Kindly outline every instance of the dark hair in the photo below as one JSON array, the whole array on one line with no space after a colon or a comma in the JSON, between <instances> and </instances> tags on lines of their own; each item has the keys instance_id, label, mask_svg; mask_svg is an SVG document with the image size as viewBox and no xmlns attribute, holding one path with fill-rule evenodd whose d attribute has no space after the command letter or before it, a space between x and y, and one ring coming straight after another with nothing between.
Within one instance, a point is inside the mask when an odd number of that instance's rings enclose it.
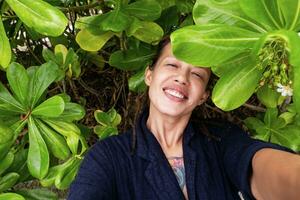
<instances>
[{"instance_id":1,"label":"dark hair","mask_svg":"<svg viewBox=\"0 0 300 200\"><path fill-rule=\"evenodd\" d=\"M137 97L138 99L137 107L137 111L134 118L135 118L134 123L132 130L132 136L131 153L133 156L136 146L136 124L138 121L138 119L141 114L145 109L149 109L149 103L150 103L148 95L148 87L147 90L141 95ZM171 41L170 36L168 35L164 37L163 37L159 43L156 52L156 54L153 59L151 64L150 64L148 69L153 70L157 62L160 57L165 46L167 46ZM200 131L203 134L207 136L211 139L217 139L216 137L211 134L210 133L207 127L203 121L201 119L200 123L195 123L196 120L192 119L196 117L192 114L191 119L196 126ZM208 89L211 82L211 78L208 83L207 87Z\"/></svg>"}]
</instances>

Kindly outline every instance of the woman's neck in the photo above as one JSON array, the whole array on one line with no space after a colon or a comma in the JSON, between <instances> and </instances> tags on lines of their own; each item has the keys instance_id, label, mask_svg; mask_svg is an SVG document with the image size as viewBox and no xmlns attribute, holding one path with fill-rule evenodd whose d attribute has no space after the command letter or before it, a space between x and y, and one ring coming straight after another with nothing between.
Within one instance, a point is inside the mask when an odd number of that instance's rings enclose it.
<instances>
[{"instance_id":1,"label":"woman's neck","mask_svg":"<svg viewBox=\"0 0 300 200\"><path fill-rule=\"evenodd\" d=\"M186 127L189 120L190 116L176 117L165 115L150 107L149 116L147 122L147 126L151 131L154 135L160 144L164 152L167 157L172 156L182 156L182 145L183 133Z\"/></svg>"}]
</instances>

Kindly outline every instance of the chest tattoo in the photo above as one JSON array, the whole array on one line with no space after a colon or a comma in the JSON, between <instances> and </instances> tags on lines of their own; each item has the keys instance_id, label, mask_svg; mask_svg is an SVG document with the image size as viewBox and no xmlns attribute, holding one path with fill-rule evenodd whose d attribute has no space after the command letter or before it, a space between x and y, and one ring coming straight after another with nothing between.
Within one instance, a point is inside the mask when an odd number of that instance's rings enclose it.
<instances>
[{"instance_id":1,"label":"chest tattoo","mask_svg":"<svg viewBox=\"0 0 300 200\"><path fill-rule=\"evenodd\" d=\"M185 172L184 163L183 157L168 157L168 160L173 170L178 182L181 189L183 190L186 184L185 176Z\"/></svg>"}]
</instances>

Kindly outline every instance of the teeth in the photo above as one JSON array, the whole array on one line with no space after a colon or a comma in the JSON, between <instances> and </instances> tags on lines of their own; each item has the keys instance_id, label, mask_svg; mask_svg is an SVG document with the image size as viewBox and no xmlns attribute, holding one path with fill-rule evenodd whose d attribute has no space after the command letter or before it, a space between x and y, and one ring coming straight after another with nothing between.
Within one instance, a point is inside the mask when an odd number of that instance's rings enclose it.
<instances>
[{"instance_id":1,"label":"teeth","mask_svg":"<svg viewBox=\"0 0 300 200\"><path fill-rule=\"evenodd\" d=\"M184 94L183 96L180 92L173 90L168 89L164 91L167 92L169 94L178 98L184 99Z\"/></svg>"}]
</instances>

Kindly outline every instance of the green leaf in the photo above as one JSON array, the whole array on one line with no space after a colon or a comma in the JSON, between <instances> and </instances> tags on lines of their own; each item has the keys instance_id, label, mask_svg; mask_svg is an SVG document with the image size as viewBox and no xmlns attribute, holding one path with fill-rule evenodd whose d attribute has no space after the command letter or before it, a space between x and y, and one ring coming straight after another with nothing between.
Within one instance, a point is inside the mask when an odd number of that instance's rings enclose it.
<instances>
[{"instance_id":1,"label":"green leaf","mask_svg":"<svg viewBox=\"0 0 300 200\"><path fill-rule=\"evenodd\" d=\"M264 119L265 124L269 127L272 127L272 125L276 120L278 115L278 111L277 108L268 108L265 114Z\"/></svg>"},{"instance_id":2,"label":"green leaf","mask_svg":"<svg viewBox=\"0 0 300 200\"><path fill-rule=\"evenodd\" d=\"M2 160L7 154L9 152L10 148L14 141L14 134L13 130L6 126L7 125L1 124L0 125L0 160Z\"/></svg>"},{"instance_id":3,"label":"green leaf","mask_svg":"<svg viewBox=\"0 0 300 200\"><path fill-rule=\"evenodd\" d=\"M130 31L132 32L131 35L132 35L136 38L144 42L151 44L157 44L163 36L164 33L163 30L157 23L153 22L143 21L139 21L135 20L135 23L132 23L132 25L137 26L133 28L131 27L134 31Z\"/></svg>"},{"instance_id":4,"label":"green leaf","mask_svg":"<svg viewBox=\"0 0 300 200\"><path fill-rule=\"evenodd\" d=\"M68 23L68 20L64 14L60 10L44 1L40 0L34 0L34 4L31 0L5 0L17 15L27 26L42 34L49 36L58 36L62 34L64 30Z\"/></svg>"},{"instance_id":5,"label":"green leaf","mask_svg":"<svg viewBox=\"0 0 300 200\"><path fill-rule=\"evenodd\" d=\"M12 152L8 152L5 157L1 160L0 165L0 175L4 173L3 172L10 167L14 160L14 154Z\"/></svg>"},{"instance_id":6,"label":"green leaf","mask_svg":"<svg viewBox=\"0 0 300 200\"><path fill-rule=\"evenodd\" d=\"M57 78L58 74L58 67L54 62L50 61L50 62L44 64L39 67L35 72L30 80L30 89L29 93L31 94L31 106L34 107L34 106L37 102L44 92L55 79Z\"/></svg>"},{"instance_id":7,"label":"green leaf","mask_svg":"<svg viewBox=\"0 0 300 200\"><path fill-rule=\"evenodd\" d=\"M250 2L247 0L239 0L239 3L242 10L245 14L254 20L259 24L260 24L268 30L274 30L283 28L279 13L280 12L277 2L279 1L261 0L253 0Z\"/></svg>"},{"instance_id":8,"label":"green leaf","mask_svg":"<svg viewBox=\"0 0 300 200\"><path fill-rule=\"evenodd\" d=\"M193 16L195 23L200 25L209 24L226 24L232 26L242 27L248 29L255 30L259 32L265 32L265 29L248 17L242 12L238 2L238 0L217 1L215 0L197 0L194 6L193 11Z\"/></svg>"},{"instance_id":9,"label":"green leaf","mask_svg":"<svg viewBox=\"0 0 300 200\"><path fill-rule=\"evenodd\" d=\"M111 120L109 114L106 114L108 113L101 111L103 110L97 110L94 112L94 116L96 120L96 121L102 125L106 125L105 126L110 124Z\"/></svg>"},{"instance_id":10,"label":"green leaf","mask_svg":"<svg viewBox=\"0 0 300 200\"><path fill-rule=\"evenodd\" d=\"M279 144L289 148L295 151L296 152L300 152L300 136L299 132L300 128L299 126L291 125L289 125L279 130L271 130L273 131L272 133L271 142Z\"/></svg>"},{"instance_id":11,"label":"green leaf","mask_svg":"<svg viewBox=\"0 0 300 200\"><path fill-rule=\"evenodd\" d=\"M70 155L70 151L64 137L54 131L46 125L41 121L40 120L36 120L38 127L41 131L40 132L47 145L48 148L56 158L63 160L67 159Z\"/></svg>"},{"instance_id":12,"label":"green leaf","mask_svg":"<svg viewBox=\"0 0 300 200\"><path fill-rule=\"evenodd\" d=\"M2 113L2 110L7 111L9 111L17 113L25 113L25 109L24 108L9 92L1 82L0 83L0 110Z\"/></svg>"},{"instance_id":13,"label":"green leaf","mask_svg":"<svg viewBox=\"0 0 300 200\"><path fill-rule=\"evenodd\" d=\"M300 1L298 0L277 0L278 4L278 6L280 9L284 18L285 26L286 29L292 30L299 31L300 27Z\"/></svg>"},{"instance_id":14,"label":"green leaf","mask_svg":"<svg viewBox=\"0 0 300 200\"><path fill-rule=\"evenodd\" d=\"M43 102L35 108L33 109L32 114L33 115L48 117L57 117L61 115L63 113L65 105L63 98L61 98L61 97L57 95L50 98Z\"/></svg>"},{"instance_id":15,"label":"green leaf","mask_svg":"<svg viewBox=\"0 0 300 200\"><path fill-rule=\"evenodd\" d=\"M25 198L20 195L13 193L3 193L1 194L0 195L0 200L25 200Z\"/></svg>"},{"instance_id":16,"label":"green leaf","mask_svg":"<svg viewBox=\"0 0 300 200\"><path fill-rule=\"evenodd\" d=\"M147 87L144 81L144 76L145 70L143 69L141 70L129 78L128 82L128 86L131 91L138 92L143 92L145 91Z\"/></svg>"},{"instance_id":17,"label":"green leaf","mask_svg":"<svg viewBox=\"0 0 300 200\"><path fill-rule=\"evenodd\" d=\"M223 76L226 72L233 69L237 66L241 66L242 64L246 62L250 59L251 59L251 54L248 52L244 52L234 57L229 59L229 60L223 62L219 65L215 65L211 67L211 69L215 75L216 74L219 77Z\"/></svg>"},{"instance_id":18,"label":"green leaf","mask_svg":"<svg viewBox=\"0 0 300 200\"><path fill-rule=\"evenodd\" d=\"M20 176L19 174L12 172L13 173L9 173L4 176L0 179L0 193L1 193L9 189L15 185L18 180Z\"/></svg>"},{"instance_id":19,"label":"green leaf","mask_svg":"<svg viewBox=\"0 0 300 200\"><path fill-rule=\"evenodd\" d=\"M261 103L265 105L266 107L273 108L277 107L277 105L278 99L280 95L279 93L275 91L267 85L262 86L264 87L259 88L259 90L257 92L257 96Z\"/></svg>"},{"instance_id":20,"label":"green leaf","mask_svg":"<svg viewBox=\"0 0 300 200\"><path fill-rule=\"evenodd\" d=\"M248 60L248 62L245 62L244 65L236 66L234 69L230 70L219 79L215 86L213 90L212 97L213 102L220 108L225 111L232 110L240 106L248 100L255 90L258 83L262 75L260 70L258 70L254 61Z\"/></svg>"},{"instance_id":21,"label":"green leaf","mask_svg":"<svg viewBox=\"0 0 300 200\"><path fill-rule=\"evenodd\" d=\"M136 17L142 20L149 21L153 21L159 18L162 10L160 5L158 2L154 1L144 0L139 0L141 1L137 1L123 7L124 11L131 15Z\"/></svg>"},{"instance_id":22,"label":"green leaf","mask_svg":"<svg viewBox=\"0 0 300 200\"><path fill-rule=\"evenodd\" d=\"M255 117L247 117L244 121L244 122L247 127L248 128L254 130L255 130L259 128L264 127L265 125L262 121Z\"/></svg>"},{"instance_id":23,"label":"green leaf","mask_svg":"<svg viewBox=\"0 0 300 200\"><path fill-rule=\"evenodd\" d=\"M43 139L40 132L31 116L30 118L29 116L28 130L29 128L29 148L27 162L28 169L32 176L41 179L47 175L49 166L49 153L46 144Z\"/></svg>"},{"instance_id":24,"label":"green leaf","mask_svg":"<svg viewBox=\"0 0 300 200\"><path fill-rule=\"evenodd\" d=\"M13 62L13 63L10 64L7 70L7 77L11 88L13 92L19 101L20 102L21 102L23 106L27 106L28 93L29 79L27 72L23 66L18 63Z\"/></svg>"},{"instance_id":25,"label":"green leaf","mask_svg":"<svg viewBox=\"0 0 300 200\"><path fill-rule=\"evenodd\" d=\"M54 185L55 179L57 176L57 175L62 168L62 166L63 164L59 165L57 165L50 168L49 169L47 176L43 178L40 182L43 187L49 187L53 185Z\"/></svg>"},{"instance_id":26,"label":"green leaf","mask_svg":"<svg viewBox=\"0 0 300 200\"><path fill-rule=\"evenodd\" d=\"M11 58L11 49L8 37L7 38L6 33L3 25L1 15L0 18L0 67L1 65L4 69L5 68L9 65Z\"/></svg>"},{"instance_id":27,"label":"green leaf","mask_svg":"<svg viewBox=\"0 0 300 200\"><path fill-rule=\"evenodd\" d=\"M55 186L59 189L61 190L66 189L68 188L75 178L77 174L79 167L81 163L81 159L80 159L76 157L73 157L65 163L64 164L62 168L62 170L60 170L55 180Z\"/></svg>"},{"instance_id":28,"label":"green leaf","mask_svg":"<svg viewBox=\"0 0 300 200\"><path fill-rule=\"evenodd\" d=\"M17 190L16 192L21 195L28 200L58 200L58 195L50 190L45 188L40 188L42 189L25 189Z\"/></svg>"},{"instance_id":29,"label":"green leaf","mask_svg":"<svg viewBox=\"0 0 300 200\"><path fill-rule=\"evenodd\" d=\"M180 29L176 31L171 34L171 39L173 51L174 55L179 59L196 66L209 66L221 64L223 62L253 47L255 43L259 38L260 34L249 31L248 30L232 26L224 25L212 25L200 25L188 26Z\"/></svg>"},{"instance_id":30,"label":"green leaf","mask_svg":"<svg viewBox=\"0 0 300 200\"><path fill-rule=\"evenodd\" d=\"M76 120L80 120L85 116L85 112L84 108L80 105L75 103L65 103L65 108L63 112L58 118L62 120L71 122L72 121Z\"/></svg>"},{"instance_id":31,"label":"green leaf","mask_svg":"<svg viewBox=\"0 0 300 200\"><path fill-rule=\"evenodd\" d=\"M135 70L140 69L147 65L155 55L154 51L152 49L141 48L137 49L131 49L124 51L119 50L110 55L109 62L110 65L122 70Z\"/></svg>"},{"instance_id":32,"label":"green leaf","mask_svg":"<svg viewBox=\"0 0 300 200\"><path fill-rule=\"evenodd\" d=\"M120 10L114 10L110 12L103 15L104 17L102 21L99 25L101 30L106 31L121 32L127 29L131 22L131 17Z\"/></svg>"},{"instance_id":33,"label":"green leaf","mask_svg":"<svg viewBox=\"0 0 300 200\"><path fill-rule=\"evenodd\" d=\"M113 135L115 135L119 132L118 131L116 127L108 126L104 126L98 125L94 127L94 129L95 135L96 133L101 140Z\"/></svg>"},{"instance_id":34,"label":"green leaf","mask_svg":"<svg viewBox=\"0 0 300 200\"><path fill-rule=\"evenodd\" d=\"M114 35L113 32L110 31L102 33L97 34L89 31L88 29L83 29L78 33L76 37L76 41L82 49L86 50L87 51L97 51L101 49L110 38Z\"/></svg>"}]
</instances>

